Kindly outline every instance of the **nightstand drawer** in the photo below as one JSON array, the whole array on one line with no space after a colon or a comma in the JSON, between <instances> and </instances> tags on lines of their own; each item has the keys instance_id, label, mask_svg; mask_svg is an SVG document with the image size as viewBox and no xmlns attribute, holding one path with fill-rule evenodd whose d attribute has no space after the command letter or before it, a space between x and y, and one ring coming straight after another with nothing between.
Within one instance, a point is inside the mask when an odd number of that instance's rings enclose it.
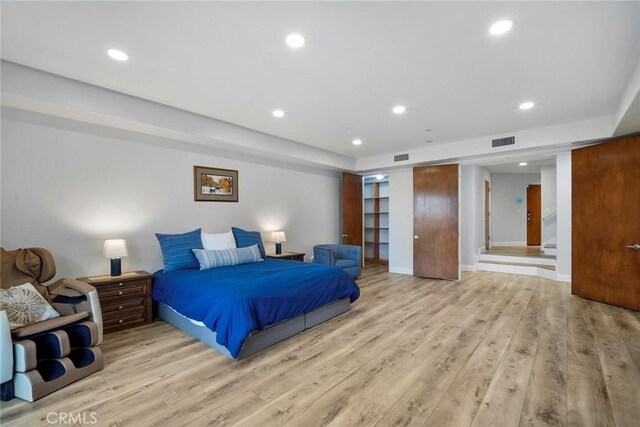
<instances>
[{"instance_id":1,"label":"nightstand drawer","mask_svg":"<svg viewBox=\"0 0 640 427\"><path fill-rule=\"evenodd\" d=\"M111 312L118 312L136 307L140 307L144 310L145 300L144 296L143 297L135 298L123 300L118 302L106 303L101 307L104 315Z\"/></svg>"},{"instance_id":2,"label":"nightstand drawer","mask_svg":"<svg viewBox=\"0 0 640 427\"><path fill-rule=\"evenodd\" d=\"M116 331L129 327L145 323L145 319L143 313L138 313L140 314L136 314L125 316L123 316L108 320L104 320L103 323L104 332L108 333Z\"/></svg>"},{"instance_id":3,"label":"nightstand drawer","mask_svg":"<svg viewBox=\"0 0 640 427\"><path fill-rule=\"evenodd\" d=\"M122 309L115 311L103 312L103 321L106 326L108 321L122 319L132 317L137 317L144 318L145 307L141 305L127 308L125 308L121 305L117 307L123 307Z\"/></svg>"},{"instance_id":4,"label":"nightstand drawer","mask_svg":"<svg viewBox=\"0 0 640 427\"><path fill-rule=\"evenodd\" d=\"M121 298L127 296L145 294L146 292L147 280L137 280L139 281L122 282L101 286L97 288L100 299L108 299Z\"/></svg>"}]
</instances>

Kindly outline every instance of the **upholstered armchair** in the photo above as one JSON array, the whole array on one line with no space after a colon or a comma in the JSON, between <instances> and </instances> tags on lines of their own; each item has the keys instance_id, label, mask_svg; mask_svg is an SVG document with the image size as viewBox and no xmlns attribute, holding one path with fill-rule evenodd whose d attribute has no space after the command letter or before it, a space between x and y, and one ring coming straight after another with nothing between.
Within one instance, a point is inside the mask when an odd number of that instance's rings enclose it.
<instances>
[{"instance_id":1,"label":"upholstered armchair","mask_svg":"<svg viewBox=\"0 0 640 427\"><path fill-rule=\"evenodd\" d=\"M333 244L323 244L314 246L314 262L334 266L342 269L346 272L354 279L358 277L361 271L360 267L361 263L361 247L353 245Z\"/></svg>"},{"instance_id":2,"label":"upholstered armchair","mask_svg":"<svg viewBox=\"0 0 640 427\"><path fill-rule=\"evenodd\" d=\"M103 365L102 353L97 345L101 343L103 331L101 309L96 288L85 283L66 278L47 284L56 274L55 262L50 252L42 248L32 248L10 251L0 248L1 267L0 286L3 290L0 302L0 378L3 401L16 396L29 401L33 401L101 369ZM17 316L22 316L20 320L32 312L37 315L43 304L40 297L30 299L24 304L33 304L35 308L21 312L9 304L18 295L15 290L3 291L15 287L22 288L28 282L55 310L60 316L18 327L14 324L22 325ZM14 328L9 327L13 322Z\"/></svg>"}]
</instances>

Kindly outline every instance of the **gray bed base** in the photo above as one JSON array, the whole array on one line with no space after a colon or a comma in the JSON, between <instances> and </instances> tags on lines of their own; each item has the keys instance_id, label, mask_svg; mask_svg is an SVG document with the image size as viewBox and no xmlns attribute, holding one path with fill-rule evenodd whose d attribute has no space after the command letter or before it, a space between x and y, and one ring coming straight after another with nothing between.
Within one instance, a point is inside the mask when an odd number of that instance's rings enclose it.
<instances>
[{"instance_id":1,"label":"gray bed base","mask_svg":"<svg viewBox=\"0 0 640 427\"><path fill-rule=\"evenodd\" d=\"M325 305L305 314L285 320L270 326L261 331L253 332L246 340L236 360L240 360L256 353L274 344L341 314L350 309L350 301L348 297ZM230 358L233 358L227 349L216 342L216 333L204 326L194 324L187 318L178 313L165 304L157 302L158 317L205 343L212 348Z\"/></svg>"}]
</instances>

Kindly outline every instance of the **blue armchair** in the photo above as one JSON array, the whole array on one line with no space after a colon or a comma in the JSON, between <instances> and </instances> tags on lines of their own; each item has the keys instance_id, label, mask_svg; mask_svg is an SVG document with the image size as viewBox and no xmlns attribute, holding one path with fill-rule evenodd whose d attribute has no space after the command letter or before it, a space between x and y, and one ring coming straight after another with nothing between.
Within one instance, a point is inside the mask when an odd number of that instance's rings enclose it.
<instances>
[{"instance_id":1,"label":"blue armchair","mask_svg":"<svg viewBox=\"0 0 640 427\"><path fill-rule=\"evenodd\" d=\"M334 266L342 269L355 279L360 275L361 269L361 247L352 245L332 244L323 244L314 246L314 262L317 263Z\"/></svg>"}]
</instances>

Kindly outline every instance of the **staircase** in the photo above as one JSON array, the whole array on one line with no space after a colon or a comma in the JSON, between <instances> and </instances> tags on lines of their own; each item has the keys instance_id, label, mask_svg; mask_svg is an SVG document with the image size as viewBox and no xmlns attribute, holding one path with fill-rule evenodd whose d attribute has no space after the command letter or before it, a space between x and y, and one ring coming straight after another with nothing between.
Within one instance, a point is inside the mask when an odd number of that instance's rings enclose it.
<instances>
[{"instance_id":1,"label":"staircase","mask_svg":"<svg viewBox=\"0 0 640 427\"><path fill-rule=\"evenodd\" d=\"M547 254L546 247L541 251L533 251L528 248L501 248L501 250L494 250L486 251L480 254L478 260L478 270L544 277L548 279L556 280L556 258L555 254Z\"/></svg>"}]
</instances>

